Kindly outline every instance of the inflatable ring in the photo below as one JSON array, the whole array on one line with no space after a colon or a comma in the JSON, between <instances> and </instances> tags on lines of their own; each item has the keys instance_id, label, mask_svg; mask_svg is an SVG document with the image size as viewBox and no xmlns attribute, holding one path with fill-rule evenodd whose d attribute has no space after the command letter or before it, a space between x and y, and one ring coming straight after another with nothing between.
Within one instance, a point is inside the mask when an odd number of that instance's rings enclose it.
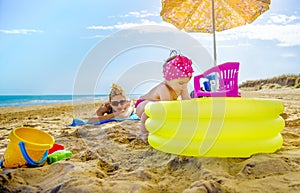
<instances>
[{"instance_id":1,"label":"inflatable ring","mask_svg":"<svg viewBox=\"0 0 300 193\"><path fill-rule=\"evenodd\" d=\"M283 103L279 100L273 99L243 98L237 97L208 97L195 99L179 101L163 101L148 103L145 108L145 112L149 118L147 120L145 124L146 128L149 132L148 142L154 148L164 152L180 155L202 157L249 157L254 154L259 153L272 153L281 148L283 141L282 137L280 133L283 129L285 124L284 121L280 115L284 109Z\"/></svg>"}]
</instances>

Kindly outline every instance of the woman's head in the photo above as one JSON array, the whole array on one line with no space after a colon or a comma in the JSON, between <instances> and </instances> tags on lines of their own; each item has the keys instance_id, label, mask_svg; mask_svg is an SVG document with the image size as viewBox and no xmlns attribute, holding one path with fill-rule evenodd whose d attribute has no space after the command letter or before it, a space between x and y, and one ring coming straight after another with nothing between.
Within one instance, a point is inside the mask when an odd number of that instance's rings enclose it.
<instances>
[{"instance_id":1,"label":"woman's head","mask_svg":"<svg viewBox=\"0 0 300 193\"><path fill-rule=\"evenodd\" d=\"M120 111L124 109L124 105L125 105L127 101L126 100L126 94L123 88L115 84L112 84L112 87L109 96L109 101L114 111Z\"/></svg>"},{"instance_id":2,"label":"woman's head","mask_svg":"<svg viewBox=\"0 0 300 193\"><path fill-rule=\"evenodd\" d=\"M178 55L176 55L171 57L164 63L163 70L164 76L166 80L170 80L184 78L191 78L192 76L193 71L194 73L192 66L192 61L188 58L184 56Z\"/></svg>"},{"instance_id":3,"label":"woman's head","mask_svg":"<svg viewBox=\"0 0 300 193\"><path fill-rule=\"evenodd\" d=\"M117 85L114 83L113 82L111 90L109 94L109 101L113 101L112 100L114 97L119 96L124 97L122 98L126 99L126 95L125 90L121 87Z\"/></svg>"}]
</instances>

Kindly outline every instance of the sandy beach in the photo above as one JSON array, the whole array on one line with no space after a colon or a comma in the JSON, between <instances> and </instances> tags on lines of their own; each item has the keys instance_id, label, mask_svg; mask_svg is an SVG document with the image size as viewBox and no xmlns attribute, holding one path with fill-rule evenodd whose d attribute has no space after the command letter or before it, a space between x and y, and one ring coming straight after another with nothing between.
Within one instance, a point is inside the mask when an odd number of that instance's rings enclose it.
<instances>
[{"instance_id":1,"label":"sandy beach","mask_svg":"<svg viewBox=\"0 0 300 193\"><path fill-rule=\"evenodd\" d=\"M241 90L242 97L275 98L283 101L285 109L282 115L286 124L282 134L284 141L282 148L273 154L256 154L248 158L205 158L185 157L164 153L154 149L140 140L137 136L139 128L139 121L128 120L121 122L114 122L96 126L88 125L73 127L68 127L74 117L72 104L36 106L28 107L0 108L0 159L2 159L9 141L8 136L12 129L21 126L28 126L40 129L49 133L55 138L55 142L63 145L73 153L72 157L52 164L34 168L0 169L0 192L117 192L168 192L172 193L181 192L187 193L198 192L283 192L295 193L300 191L300 89L282 88L281 89ZM82 112L84 116L88 117L90 112Z\"/></svg>"}]
</instances>

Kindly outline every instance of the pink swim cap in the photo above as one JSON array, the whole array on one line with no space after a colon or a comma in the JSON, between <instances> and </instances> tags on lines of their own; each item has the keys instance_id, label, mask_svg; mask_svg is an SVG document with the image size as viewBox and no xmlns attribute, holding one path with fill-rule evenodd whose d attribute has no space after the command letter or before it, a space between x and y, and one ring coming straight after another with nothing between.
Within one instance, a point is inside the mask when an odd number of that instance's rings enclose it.
<instances>
[{"instance_id":1,"label":"pink swim cap","mask_svg":"<svg viewBox=\"0 0 300 193\"><path fill-rule=\"evenodd\" d=\"M163 70L164 76L166 80L170 80L188 77L191 77L194 71L192 67L192 61L186 57L184 56L179 55L177 56L166 64Z\"/></svg>"}]
</instances>

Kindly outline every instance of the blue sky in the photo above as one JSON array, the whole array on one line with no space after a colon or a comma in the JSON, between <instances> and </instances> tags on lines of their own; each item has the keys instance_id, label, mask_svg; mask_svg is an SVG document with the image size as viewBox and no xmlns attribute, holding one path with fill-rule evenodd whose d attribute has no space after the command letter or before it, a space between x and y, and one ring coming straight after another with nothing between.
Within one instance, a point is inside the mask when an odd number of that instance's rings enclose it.
<instances>
[{"instance_id":1,"label":"blue sky","mask_svg":"<svg viewBox=\"0 0 300 193\"><path fill-rule=\"evenodd\" d=\"M0 94L72 94L75 82L83 62L94 47L113 34L131 27L140 26L151 24L172 27L163 21L160 16L161 2L157 0L114 0L110 1L90 0L82 1L60 0L43 1L33 0L0 0ZM217 33L217 53L218 63L229 61L237 61L241 63L239 78L239 83L249 80L266 78L286 74L300 74L300 3L296 0L273 0L269 10L251 24ZM152 60L157 61L163 61L168 55L168 49L150 48L140 48L129 51L112 59L114 68L109 70L98 79L94 91L98 93L102 93L109 89L112 82L116 82L116 76L121 77L123 68L127 60L134 64ZM210 54L212 51L212 35L200 33L188 34L196 39ZM138 92L145 92L148 85ZM110 45L110 49L114 49L114 45Z\"/></svg>"}]
</instances>

